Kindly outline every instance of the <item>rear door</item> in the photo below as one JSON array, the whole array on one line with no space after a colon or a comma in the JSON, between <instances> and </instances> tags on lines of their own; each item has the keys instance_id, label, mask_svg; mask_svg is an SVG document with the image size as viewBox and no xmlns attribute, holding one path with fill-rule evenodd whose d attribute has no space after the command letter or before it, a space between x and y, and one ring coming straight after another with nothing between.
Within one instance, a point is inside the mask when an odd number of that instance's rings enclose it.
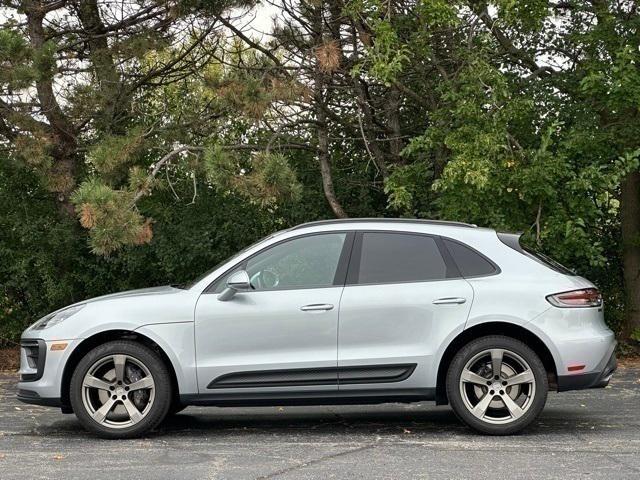
<instances>
[{"instance_id":1,"label":"rear door","mask_svg":"<svg viewBox=\"0 0 640 480\"><path fill-rule=\"evenodd\" d=\"M413 233L382 231L366 231L356 235L345 287L341 298L338 334L338 373L340 390L395 390L399 395L401 390L432 388L435 384L435 364L438 350L443 342L454 330L463 328L473 300L473 291L469 283L462 278L439 237Z\"/></svg>"}]
</instances>

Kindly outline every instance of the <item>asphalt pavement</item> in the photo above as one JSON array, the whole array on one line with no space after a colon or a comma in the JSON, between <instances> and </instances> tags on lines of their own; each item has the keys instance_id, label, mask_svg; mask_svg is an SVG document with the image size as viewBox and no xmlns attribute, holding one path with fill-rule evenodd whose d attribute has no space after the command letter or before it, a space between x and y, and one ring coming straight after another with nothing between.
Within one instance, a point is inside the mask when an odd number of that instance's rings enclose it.
<instances>
[{"instance_id":1,"label":"asphalt pavement","mask_svg":"<svg viewBox=\"0 0 640 480\"><path fill-rule=\"evenodd\" d=\"M240 408L217 408L191 407L167 421L146 438L122 441L101 440L87 434L73 415L62 415L58 409L25 405L15 399L15 374L0 374L0 480L139 479L365 479L489 479L493 480L535 478L640 479L640 366L619 368L610 386L605 389L550 394L546 408L536 423L521 434L508 437L491 437L475 434L460 424L449 407L436 407L429 403L404 405L392 404L368 406Z\"/></svg>"}]
</instances>

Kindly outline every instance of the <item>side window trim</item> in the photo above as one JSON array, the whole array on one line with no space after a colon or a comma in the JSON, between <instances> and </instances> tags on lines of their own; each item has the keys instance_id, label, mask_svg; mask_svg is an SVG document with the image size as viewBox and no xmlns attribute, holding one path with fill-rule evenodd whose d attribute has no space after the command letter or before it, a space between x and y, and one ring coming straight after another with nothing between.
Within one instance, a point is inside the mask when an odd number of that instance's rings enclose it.
<instances>
[{"instance_id":1,"label":"side window trim","mask_svg":"<svg viewBox=\"0 0 640 480\"><path fill-rule=\"evenodd\" d=\"M464 278L460 270L453 257L447 248L441 236L436 236L435 239L438 248L444 260L447 269L446 274L446 279Z\"/></svg>"},{"instance_id":2,"label":"side window trim","mask_svg":"<svg viewBox=\"0 0 640 480\"><path fill-rule=\"evenodd\" d=\"M434 282L459 278L463 278L457 266L452 257L446 248L442 239L439 235L430 234L419 232L415 232L391 230L360 230L355 232L355 237L352 250L351 259L348 266L345 286L372 285L398 284L407 283L415 283ZM392 282L368 283L364 284L359 283L359 274L362 252L363 236L367 233L382 233L421 236L433 238L446 266L446 277L442 279L436 279L413 281L415 280Z\"/></svg>"},{"instance_id":3,"label":"side window trim","mask_svg":"<svg viewBox=\"0 0 640 480\"><path fill-rule=\"evenodd\" d=\"M444 251L445 250L460 273L459 276L466 279L473 278L479 278L492 276L497 275L501 273L501 269L495 262L479 251L473 247L465 243L449 237L440 237L441 247ZM479 256L490 264L494 269L492 273L477 275L472 275L464 276L447 248L446 244L443 240L458 244L470 250Z\"/></svg>"},{"instance_id":4,"label":"side window trim","mask_svg":"<svg viewBox=\"0 0 640 480\"><path fill-rule=\"evenodd\" d=\"M313 232L286 238L271 244L238 262L221 274L214 280L203 290L202 294L216 294L216 290L219 282L239 267L246 269L248 262L253 258L281 244L298 239L311 236L333 234L345 234L345 238L339 258L338 264L332 285L323 287L314 286L308 287L294 287L269 290L270 291L281 291L320 288L329 288L337 286L344 286L348 264L350 259L355 236L353 231L341 230L332 231ZM250 291L245 293L252 293Z\"/></svg>"}]
</instances>

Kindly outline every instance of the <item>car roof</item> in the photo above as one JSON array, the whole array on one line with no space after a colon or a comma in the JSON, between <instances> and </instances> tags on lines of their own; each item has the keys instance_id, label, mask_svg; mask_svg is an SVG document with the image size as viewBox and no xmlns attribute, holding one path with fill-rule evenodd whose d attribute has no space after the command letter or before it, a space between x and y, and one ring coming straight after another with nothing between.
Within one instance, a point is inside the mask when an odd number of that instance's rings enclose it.
<instances>
[{"instance_id":1,"label":"car roof","mask_svg":"<svg viewBox=\"0 0 640 480\"><path fill-rule=\"evenodd\" d=\"M406 224L429 225L449 226L469 228L479 228L475 224L453 221L425 219L407 218L377 218L356 218L334 219L314 221L300 224L288 230L296 230L310 227L336 225L361 224L365 223L388 224Z\"/></svg>"}]
</instances>

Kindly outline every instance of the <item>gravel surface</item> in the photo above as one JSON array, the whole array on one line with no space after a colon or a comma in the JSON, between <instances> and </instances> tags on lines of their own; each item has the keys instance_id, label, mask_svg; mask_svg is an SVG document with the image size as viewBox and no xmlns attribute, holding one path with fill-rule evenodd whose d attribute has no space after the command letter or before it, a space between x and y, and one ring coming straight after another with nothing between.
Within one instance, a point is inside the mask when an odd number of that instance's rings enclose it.
<instances>
[{"instance_id":1,"label":"gravel surface","mask_svg":"<svg viewBox=\"0 0 640 480\"><path fill-rule=\"evenodd\" d=\"M84 431L73 415L63 415L56 409L25 405L15 399L16 374L0 374L0 476L2 480L21 479L210 479L354 479L361 478L384 479L426 478L448 479L587 478L625 479L640 478L640 367L623 365L608 388L550 395L545 409L538 421L523 434L509 437L490 437L477 435L462 427L448 407L436 407L430 404L323 407L221 408L191 407L164 423L159 430L141 440L110 441L93 438Z\"/></svg>"}]
</instances>

